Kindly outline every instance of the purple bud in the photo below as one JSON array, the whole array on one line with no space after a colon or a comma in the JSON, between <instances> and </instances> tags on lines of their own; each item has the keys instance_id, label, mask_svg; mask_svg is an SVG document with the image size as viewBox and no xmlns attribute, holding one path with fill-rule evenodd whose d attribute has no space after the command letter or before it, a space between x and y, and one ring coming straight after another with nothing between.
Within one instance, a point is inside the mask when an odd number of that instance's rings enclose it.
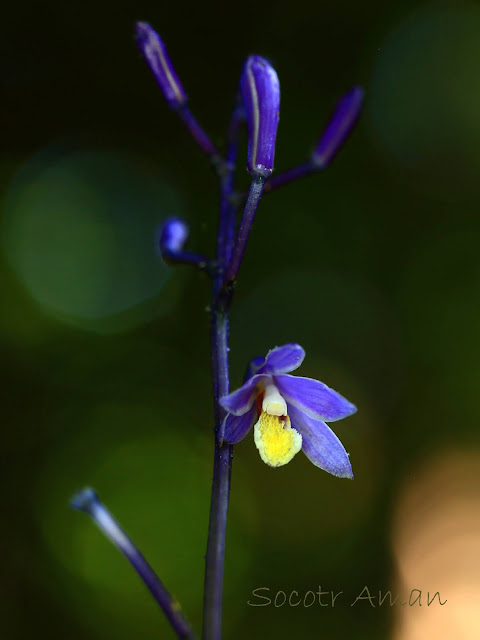
<instances>
[{"instance_id":1,"label":"purple bud","mask_svg":"<svg viewBox=\"0 0 480 640\"><path fill-rule=\"evenodd\" d=\"M166 99L170 107L177 108L183 105L187 100L187 96L172 65L164 44L157 33L148 23L142 22L137 22L135 30L135 36L139 47L163 92Z\"/></svg>"},{"instance_id":2,"label":"purple bud","mask_svg":"<svg viewBox=\"0 0 480 640\"><path fill-rule=\"evenodd\" d=\"M184 221L179 218L173 217L165 220L160 229L159 238L159 246L161 254L167 256L181 251L188 237L189 232L188 227Z\"/></svg>"},{"instance_id":3,"label":"purple bud","mask_svg":"<svg viewBox=\"0 0 480 640\"><path fill-rule=\"evenodd\" d=\"M276 137L279 119L280 91L278 77L272 66L264 59L259 56L253 55L247 58L240 81L241 96L245 107L248 133L248 168L249 172L266 178L273 172L273 167Z\"/></svg>"},{"instance_id":4,"label":"purple bud","mask_svg":"<svg viewBox=\"0 0 480 640\"><path fill-rule=\"evenodd\" d=\"M312 155L312 161L317 167L321 168L329 164L338 152L354 126L360 114L363 104L364 93L362 87L354 87L338 101L334 112Z\"/></svg>"}]
</instances>

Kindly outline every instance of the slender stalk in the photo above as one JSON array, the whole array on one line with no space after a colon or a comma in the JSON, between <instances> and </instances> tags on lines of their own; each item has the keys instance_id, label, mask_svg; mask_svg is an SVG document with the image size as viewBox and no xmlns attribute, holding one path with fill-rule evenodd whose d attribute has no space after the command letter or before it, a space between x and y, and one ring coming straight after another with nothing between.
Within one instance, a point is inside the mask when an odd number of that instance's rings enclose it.
<instances>
[{"instance_id":1,"label":"slender stalk","mask_svg":"<svg viewBox=\"0 0 480 640\"><path fill-rule=\"evenodd\" d=\"M190 110L187 105L183 105L176 111L186 126L189 132L199 147L209 158L218 173L222 171L223 161L221 155L216 148L206 133L201 127L196 119Z\"/></svg>"},{"instance_id":2,"label":"slender stalk","mask_svg":"<svg viewBox=\"0 0 480 640\"><path fill-rule=\"evenodd\" d=\"M219 398L228 393L229 384L228 367L228 312L215 308L212 312L212 367L214 382L215 434L214 465L213 471L210 516L206 557L205 563L204 604L203 631L202 636L204 640L220 640L221 636L222 616L222 603L224 564L226 531L233 453L233 446L226 444L219 445L217 438L217 433L225 413L219 403Z\"/></svg>"},{"instance_id":3,"label":"slender stalk","mask_svg":"<svg viewBox=\"0 0 480 640\"><path fill-rule=\"evenodd\" d=\"M286 185L298 179L303 178L317 172L323 168L315 165L312 161L307 161L273 177L266 182L263 192L268 193Z\"/></svg>"},{"instance_id":4,"label":"slender stalk","mask_svg":"<svg viewBox=\"0 0 480 640\"><path fill-rule=\"evenodd\" d=\"M254 219L263 191L265 180L262 176L253 175L248 196L231 255L225 274L224 281L226 285L234 281L237 275L246 247L249 235Z\"/></svg>"},{"instance_id":5,"label":"slender stalk","mask_svg":"<svg viewBox=\"0 0 480 640\"><path fill-rule=\"evenodd\" d=\"M215 442L209 526L205 566L203 623L202 639L207 640L220 640L222 624L222 600L226 530L233 455L233 446L218 443L217 434L225 413L219 402L220 398L228 393L229 387L228 352L228 324L229 318L228 309L218 304L218 295L223 279L225 248L225 236L220 233L222 222L221 214L225 212L226 191L224 182L222 190L217 251L218 271L212 285L211 335L212 363L215 427L214 434Z\"/></svg>"},{"instance_id":6,"label":"slender stalk","mask_svg":"<svg viewBox=\"0 0 480 640\"><path fill-rule=\"evenodd\" d=\"M263 193L267 194L291 183L299 179L301 179L319 171L324 167L315 167L310 160L304 163L291 168L282 173L281 173L274 177L267 179L264 185ZM249 191L241 191L243 192L232 193L230 197L230 202L233 207L245 206L249 196Z\"/></svg>"},{"instance_id":7,"label":"slender stalk","mask_svg":"<svg viewBox=\"0 0 480 640\"><path fill-rule=\"evenodd\" d=\"M220 445L217 439L217 434L225 413L219 402L220 398L228 393L229 387L228 354L228 310L218 304L218 293L222 280L222 269L213 282L212 291L211 338L212 350L212 372L214 399L215 433L214 464L212 482L210 513L207 548L205 559L204 603L203 616L203 631L202 636L204 640L221 640L223 582L226 530L233 455L233 446L224 443ZM217 255L221 255L224 249L220 241Z\"/></svg>"},{"instance_id":8,"label":"slender stalk","mask_svg":"<svg viewBox=\"0 0 480 640\"><path fill-rule=\"evenodd\" d=\"M179 638L187 640L195 640L195 636L188 623L182 613L179 605L169 593L144 557L126 534L112 515L99 499L95 491L91 489L85 489L75 495L71 502L72 507L91 516L95 523L102 532L126 557L164 612L172 627Z\"/></svg>"},{"instance_id":9,"label":"slender stalk","mask_svg":"<svg viewBox=\"0 0 480 640\"><path fill-rule=\"evenodd\" d=\"M195 253L183 251L171 251L163 249L162 252L162 257L168 264L175 265L185 265L192 266L201 271L205 271L208 273L214 272L215 268L213 261L210 260L204 256Z\"/></svg>"},{"instance_id":10,"label":"slender stalk","mask_svg":"<svg viewBox=\"0 0 480 640\"><path fill-rule=\"evenodd\" d=\"M228 331L229 313L233 290L227 286L236 277L244 252L257 207L261 197L264 183L263 177L255 176L252 180L249 196L244 211L237 236L228 265L225 271L225 261L227 254L225 244L227 236L220 232L224 223L223 214L228 213L228 204L233 186L233 180L222 182L222 186L217 254L218 272L213 282L212 295L211 339L212 345L212 367L214 398L215 426L215 443L209 528L207 545L204 592L203 640L221 640L222 628L222 600L226 531L233 456L233 446L226 443L220 444L217 437L225 412L219 402L220 398L228 394L229 388L228 353Z\"/></svg>"},{"instance_id":11,"label":"slender stalk","mask_svg":"<svg viewBox=\"0 0 480 640\"><path fill-rule=\"evenodd\" d=\"M297 180L321 171L326 168L326 165L322 165L310 159L304 163L296 166L268 179L265 183L263 191L265 194L287 185ZM248 192L241 192L232 195L230 199L233 205L238 205L246 202L248 197Z\"/></svg>"},{"instance_id":12,"label":"slender stalk","mask_svg":"<svg viewBox=\"0 0 480 640\"><path fill-rule=\"evenodd\" d=\"M237 207L231 201L230 197L233 190L233 185L234 173L237 161L240 132L245 120L245 111L240 96L237 96L237 103L232 115L229 126L227 136L226 173L223 185L223 195L222 199L223 207L222 215L223 213L224 235L224 264L227 265L230 259L234 241L236 217Z\"/></svg>"}]
</instances>

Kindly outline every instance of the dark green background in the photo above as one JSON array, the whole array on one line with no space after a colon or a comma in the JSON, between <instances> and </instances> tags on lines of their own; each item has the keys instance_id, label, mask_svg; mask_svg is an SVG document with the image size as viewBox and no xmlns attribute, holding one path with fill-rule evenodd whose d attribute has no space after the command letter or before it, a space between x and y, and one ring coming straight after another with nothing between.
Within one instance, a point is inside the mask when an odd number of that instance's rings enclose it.
<instances>
[{"instance_id":1,"label":"dark green background","mask_svg":"<svg viewBox=\"0 0 480 640\"><path fill-rule=\"evenodd\" d=\"M435 638L468 638L469 596L478 600L480 585L472 558L478 547L459 544L477 525L468 518L479 510L480 214L480 3L353 2L352 0L291 3L33 2L7 3L1 23L0 268L1 465L1 638L136 640L173 637L161 614L125 560L102 537L87 518L68 509L69 496L84 485L94 486L199 627L212 457L212 402L210 398L207 279L183 268L169 270L154 253L155 225L170 214L185 216L191 226L190 249L213 252L218 194L211 170L165 102L132 39L134 20L149 20L164 38L197 118L221 145L243 58L253 52L269 58L279 74L282 92L276 166L278 172L306 159L341 94L357 83L366 89L366 107L354 135L329 169L263 199L241 270L231 322L232 386L239 385L248 359L286 341L300 342L308 353L300 374L321 379L359 406L356 416L332 426L351 455L355 481L339 480L315 468L300 454L286 467L272 471L260 460L251 435L235 449L226 563L225 638L419 638L408 626L411 608L350 604L363 589L439 589L449 605L430 609ZM315 591L345 591L335 607L248 607L252 589ZM411 541L420 560L432 557L436 573L404 573ZM238 184L248 185L243 148ZM432 514L456 524L440 531Z\"/></svg>"}]
</instances>

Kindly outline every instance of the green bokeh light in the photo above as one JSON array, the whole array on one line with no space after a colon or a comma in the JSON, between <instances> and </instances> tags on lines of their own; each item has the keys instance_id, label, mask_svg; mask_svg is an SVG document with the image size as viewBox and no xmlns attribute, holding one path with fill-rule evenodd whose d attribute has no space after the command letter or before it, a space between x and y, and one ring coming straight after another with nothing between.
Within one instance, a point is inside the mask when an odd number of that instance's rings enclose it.
<instances>
[{"instance_id":1,"label":"green bokeh light","mask_svg":"<svg viewBox=\"0 0 480 640\"><path fill-rule=\"evenodd\" d=\"M480 63L480 8L472 3L449 4L431 3L418 10L391 32L379 48L367 106L372 125L386 151L393 157L396 167L400 166L407 170L413 185L422 189L427 188L443 195L465 196L464 190L478 192L478 172L480 168L480 93L477 80Z\"/></svg>"},{"instance_id":2,"label":"green bokeh light","mask_svg":"<svg viewBox=\"0 0 480 640\"><path fill-rule=\"evenodd\" d=\"M141 159L109 152L73 151L65 154L49 151L38 155L16 176L5 203L3 237L4 249L11 265L31 296L47 312L62 320L91 329L109 332L140 324L163 310L151 301L163 291L169 277L169 270L158 257L155 247L155 229L162 218L173 213L182 215L182 204L173 187L157 178Z\"/></svg>"},{"instance_id":3,"label":"green bokeh light","mask_svg":"<svg viewBox=\"0 0 480 640\"><path fill-rule=\"evenodd\" d=\"M420 408L420 415L426 418L433 410L445 416L451 415L459 423L456 427L456 435L461 424L463 428L471 428L473 433L477 433L480 414L478 399L478 364L480 360L480 261L478 251L480 236L478 232L457 232L444 234L420 248L413 256L405 270L401 291L401 300L411 356L415 360L417 375L422 379L422 390L428 389L435 401L432 407L429 402L423 402ZM439 385L444 385L449 393L438 394ZM411 396L410 400L414 405L419 401ZM436 426L433 420L432 429ZM416 411L418 417L419 407Z\"/></svg>"}]
</instances>

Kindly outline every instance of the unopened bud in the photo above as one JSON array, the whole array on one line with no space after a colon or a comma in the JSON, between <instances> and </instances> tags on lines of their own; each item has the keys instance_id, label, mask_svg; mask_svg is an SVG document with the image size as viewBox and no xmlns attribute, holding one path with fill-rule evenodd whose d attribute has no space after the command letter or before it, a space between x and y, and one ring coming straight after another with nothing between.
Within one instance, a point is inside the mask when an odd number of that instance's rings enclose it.
<instances>
[{"instance_id":1,"label":"unopened bud","mask_svg":"<svg viewBox=\"0 0 480 640\"><path fill-rule=\"evenodd\" d=\"M159 231L158 242L160 251L163 256L167 258L171 255L177 253L182 250L185 243L188 237L189 232L187 224L181 219L176 217L172 217L165 220L161 226Z\"/></svg>"},{"instance_id":2,"label":"unopened bud","mask_svg":"<svg viewBox=\"0 0 480 640\"><path fill-rule=\"evenodd\" d=\"M157 81L170 107L177 108L185 104L187 100L187 96L182 86L171 62L164 44L153 28L147 22L138 22L136 25L135 34L138 45Z\"/></svg>"},{"instance_id":3,"label":"unopened bud","mask_svg":"<svg viewBox=\"0 0 480 640\"><path fill-rule=\"evenodd\" d=\"M241 95L245 108L248 133L248 169L250 173L266 178L272 174L276 139L279 118L280 94L279 80L276 73L272 66L264 59L259 56L254 55L247 57L240 82Z\"/></svg>"},{"instance_id":4,"label":"unopened bud","mask_svg":"<svg viewBox=\"0 0 480 640\"><path fill-rule=\"evenodd\" d=\"M319 140L312 155L312 161L317 167L322 168L328 165L333 159L338 152L354 126L360 114L362 108L364 95L363 89L359 87L354 87L338 101L334 112L323 134Z\"/></svg>"}]
</instances>

